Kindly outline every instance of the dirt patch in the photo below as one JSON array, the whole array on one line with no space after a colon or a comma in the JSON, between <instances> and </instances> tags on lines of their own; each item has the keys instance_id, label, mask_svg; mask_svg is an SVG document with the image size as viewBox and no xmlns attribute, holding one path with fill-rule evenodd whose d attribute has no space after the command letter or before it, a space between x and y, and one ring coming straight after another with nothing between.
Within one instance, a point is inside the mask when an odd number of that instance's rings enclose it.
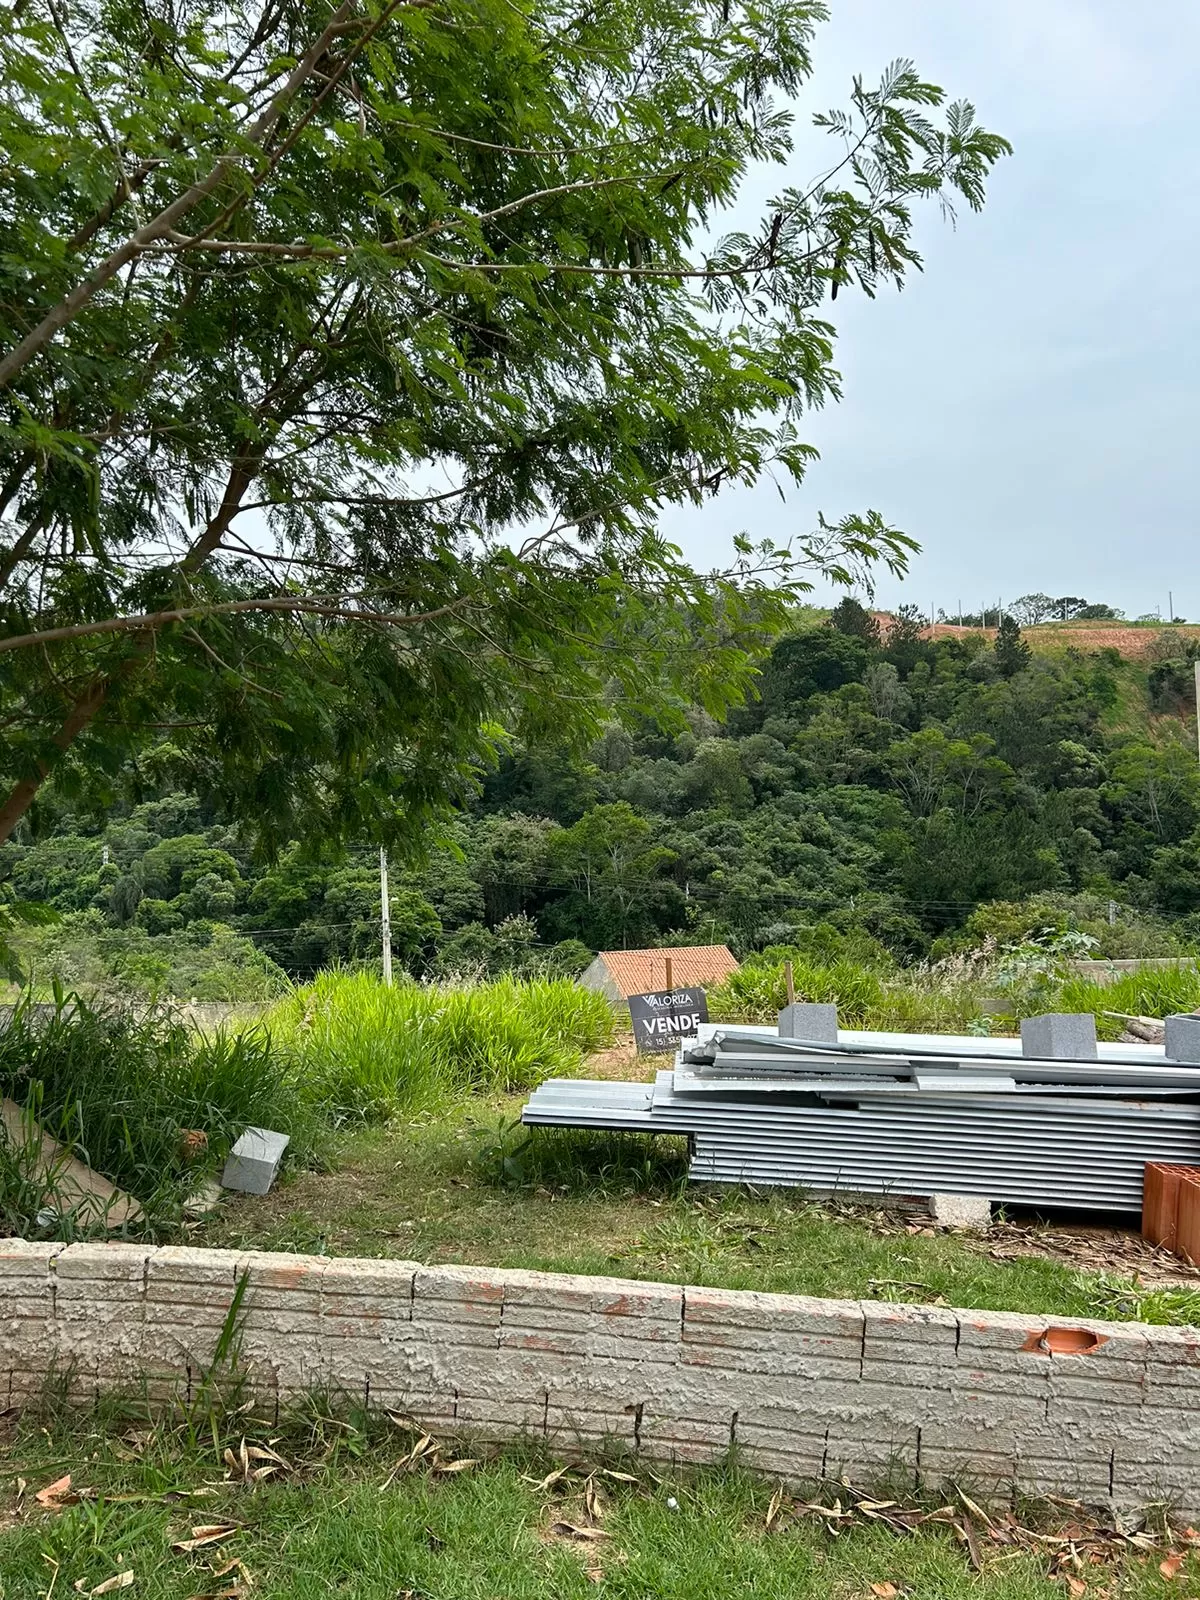
<instances>
[{"instance_id":1,"label":"dirt patch","mask_svg":"<svg viewBox=\"0 0 1200 1600\"><path fill-rule=\"evenodd\" d=\"M655 1070L652 1058L638 1055L631 1035L622 1037L613 1045L588 1057L578 1073L579 1077L622 1081L651 1081Z\"/></svg>"},{"instance_id":2,"label":"dirt patch","mask_svg":"<svg viewBox=\"0 0 1200 1600\"><path fill-rule=\"evenodd\" d=\"M1165 622L1160 625L1141 626L1102 621L1095 623L1053 623L1036 625L1023 629L1024 638L1034 649L1070 646L1083 650L1115 649L1126 659L1140 659L1149 655L1165 630L1192 638L1200 638L1200 626ZM962 638L979 634L990 641L996 639L996 627L970 627L948 622L940 622L922 629L921 636L928 639ZM895 621L889 613L874 613L886 634Z\"/></svg>"},{"instance_id":3,"label":"dirt patch","mask_svg":"<svg viewBox=\"0 0 1200 1600\"><path fill-rule=\"evenodd\" d=\"M1200 1290L1200 1271L1167 1251L1146 1241L1132 1228L1083 1224L1060 1224L1049 1227L999 1221L981 1241L980 1248L992 1259L1003 1261L1026 1257L1038 1257L1059 1262L1080 1271L1131 1278L1145 1288L1180 1287Z\"/></svg>"}]
</instances>

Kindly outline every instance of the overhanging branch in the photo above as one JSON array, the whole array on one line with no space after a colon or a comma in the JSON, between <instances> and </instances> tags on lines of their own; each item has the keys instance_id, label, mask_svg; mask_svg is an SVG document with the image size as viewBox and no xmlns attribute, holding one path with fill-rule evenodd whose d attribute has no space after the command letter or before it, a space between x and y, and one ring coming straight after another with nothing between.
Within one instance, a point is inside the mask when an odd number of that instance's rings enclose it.
<instances>
[{"instance_id":1,"label":"overhanging branch","mask_svg":"<svg viewBox=\"0 0 1200 1600\"><path fill-rule=\"evenodd\" d=\"M465 594L440 607L417 613L395 613L375 611L364 605L361 597L352 595L313 597L297 595L282 595L204 604L66 625L0 639L0 652L102 635L157 630L174 623L205 617L260 612L307 614L362 623L398 627L415 625L436 620L460 610L473 597Z\"/></svg>"}]
</instances>

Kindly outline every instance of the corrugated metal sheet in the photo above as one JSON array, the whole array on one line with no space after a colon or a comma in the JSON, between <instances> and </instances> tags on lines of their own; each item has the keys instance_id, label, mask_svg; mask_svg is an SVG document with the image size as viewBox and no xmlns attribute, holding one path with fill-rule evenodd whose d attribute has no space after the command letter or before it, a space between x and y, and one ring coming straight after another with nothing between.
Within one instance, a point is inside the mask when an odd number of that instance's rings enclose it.
<instances>
[{"instance_id":1,"label":"corrugated metal sheet","mask_svg":"<svg viewBox=\"0 0 1200 1600\"><path fill-rule=\"evenodd\" d=\"M523 1113L527 1123L689 1134L692 1152L690 1174L695 1180L886 1194L980 1194L995 1202L1109 1211L1140 1208L1144 1166L1151 1161L1200 1164L1200 1068L1173 1065L1154 1047L1104 1048L1096 1061L1036 1061L1021 1056L1019 1042L892 1035L851 1035L826 1050L756 1030L706 1029L651 1086L554 1080L538 1088Z\"/></svg>"}]
</instances>

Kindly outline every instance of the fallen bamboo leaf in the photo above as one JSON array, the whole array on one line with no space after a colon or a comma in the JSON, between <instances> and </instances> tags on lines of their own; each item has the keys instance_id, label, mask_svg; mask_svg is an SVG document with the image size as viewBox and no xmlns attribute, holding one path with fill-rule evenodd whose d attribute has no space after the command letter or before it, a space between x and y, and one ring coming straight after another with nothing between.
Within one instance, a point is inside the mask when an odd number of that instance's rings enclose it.
<instances>
[{"instance_id":1,"label":"fallen bamboo leaf","mask_svg":"<svg viewBox=\"0 0 1200 1600\"><path fill-rule=\"evenodd\" d=\"M463 1458L451 1462L445 1463L438 1462L433 1468L434 1472L440 1475L450 1475L469 1470L480 1465L480 1458Z\"/></svg>"},{"instance_id":2,"label":"fallen bamboo leaf","mask_svg":"<svg viewBox=\"0 0 1200 1600\"><path fill-rule=\"evenodd\" d=\"M237 1524L217 1524L215 1525L199 1525L193 1528L190 1538L172 1543L171 1548L174 1553L186 1554L215 1543L221 1542L239 1532Z\"/></svg>"},{"instance_id":3,"label":"fallen bamboo leaf","mask_svg":"<svg viewBox=\"0 0 1200 1600\"><path fill-rule=\"evenodd\" d=\"M894 1600L899 1592L896 1586L892 1582L871 1583L871 1592L880 1600Z\"/></svg>"},{"instance_id":4,"label":"fallen bamboo leaf","mask_svg":"<svg viewBox=\"0 0 1200 1600\"><path fill-rule=\"evenodd\" d=\"M573 1469L568 1466L564 1466L552 1471L541 1480L535 1484L535 1492L540 1493L544 1492L558 1483Z\"/></svg>"},{"instance_id":5,"label":"fallen bamboo leaf","mask_svg":"<svg viewBox=\"0 0 1200 1600\"><path fill-rule=\"evenodd\" d=\"M963 1504L969 1513L990 1529L994 1529L995 1525L992 1519L985 1510L967 1495L960 1487L957 1491Z\"/></svg>"},{"instance_id":6,"label":"fallen bamboo leaf","mask_svg":"<svg viewBox=\"0 0 1200 1600\"><path fill-rule=\"evenodd\" d=\"M770 1501L767 1510L765 1520L765 1528L769 1531L777 1519L783 1504L784 1492L782 1484L777 1487Z\"/></svg>"},{"instance_id":7,"label":"fallen bamboo leaf","mask_svg":"<svg viewBox=\"0 0 1200 1600\"><path fill-rule=\"evenodd\" d=\"M638 1484L640 1480L637 1476L624 1472L611 1469L603 1469L600 1475L614 1481L634 1485Z\"/></svg>"},{"instance_id":8,"label":"fallen bamboo leaf","mask_svg":"<svg viewBox=\"0 0 1200 1600\"><path fill-rule=\"evenodd\" d=\"M585 1508L589 1521L594 1524L602 1521L606 1508L606 1504L603 1492L593 1476L589 1476L585 1485L584 1498Z\"/></svg>"},{"instance_id":9,"label":"fallen bamboo leaf","mask_svg":"<svg viewBox=\"0 0 1200 1600\"><path fill-rule=\"evenodd\" d=\"M981 1571L983 1567L982 1559L974 1529L969 1517L964 1515L956 1525L967 1546L971 1564L977 1571Z\"/></svg>"},{"instance_id":10,"label":"fallen bamboo leaf","mask_svg":"<svg viewBox=\"0 0 1200 1600\"><path fill-rule=\"evenodd\" d=\"M135 1572L131 1569L126 1569L90 1588L86 1587L86 1579L78 1579L73 1586L76 1591L89 1597L101 1596L131 1586L135 1581Z\"/></svg>"},{"instance_id":11,"label":"fallen bamboo leaf","mask_svg":"<svg viewBox=\"0 0 1200 1600\"><path fill-rule=\"evenodd\" d=\"M232 1561L210 1574L215 1580L234 1574L233 1582L225 1587L188 1597L188 1600L241 1600L252 1587L252 1578L240 1561Z\"/></svg>"},{"instance_id":12,"label":"fallen bamboo leaf","mask_svg":"<svg viewBox=\"0 0 1200 1600\"><path fill-rule=\"evenodd\" d=\"M1183 1564L1183 1556L1176 1552L1171 1552L1164 1560L1159 1563L1159 1571L1165 1579L1172 1580L1176 1578Z\"/></svg>"},{"instance_id":13,"label":"fallen bamboo leaf","mask_svg":"<svg viewBox=\"0 0 1200 1600\"><path fill-rule=\"evenodd\" d=\"M34 1498L38 1504L45 1508L50 1508L60 1505L65 1497L71 1490L72 1476L68 1473L36 1493Z\"/></svg>"},{"instance_id":14,"label":"fallen bamboo leaf","mask_svg":"<svg viewBox=\"0 0 1200 1600\"><path fill-rule=\"evenodd\" d=\"M602 1529L580 1526L564 1521L559 1521L551 1524L550 1532L558 1537L574 1539L586 1542L592 1542L609 1539L610 1535Z\"/></svg>"}]
</instances>

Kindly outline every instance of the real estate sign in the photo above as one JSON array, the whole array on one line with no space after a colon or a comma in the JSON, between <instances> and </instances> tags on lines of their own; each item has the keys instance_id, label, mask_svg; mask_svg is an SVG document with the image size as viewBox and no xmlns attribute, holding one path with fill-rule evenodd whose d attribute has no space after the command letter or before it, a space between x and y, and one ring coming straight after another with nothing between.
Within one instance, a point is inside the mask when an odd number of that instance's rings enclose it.
<instances>
[{"instance_id":1,"label":"real estate sign","mask_svg":"<svg viewBox=\"0 0 1200 1600\"><path fill-rule=\"evenodd\" d=\"M698 988L676 989L629 996L628 1003L638 1052L659 1052L674 1049L680 1040L695 1034L700 1024L708 1021L706 997L703 989Z\"/></svg>"}]
</instances>

